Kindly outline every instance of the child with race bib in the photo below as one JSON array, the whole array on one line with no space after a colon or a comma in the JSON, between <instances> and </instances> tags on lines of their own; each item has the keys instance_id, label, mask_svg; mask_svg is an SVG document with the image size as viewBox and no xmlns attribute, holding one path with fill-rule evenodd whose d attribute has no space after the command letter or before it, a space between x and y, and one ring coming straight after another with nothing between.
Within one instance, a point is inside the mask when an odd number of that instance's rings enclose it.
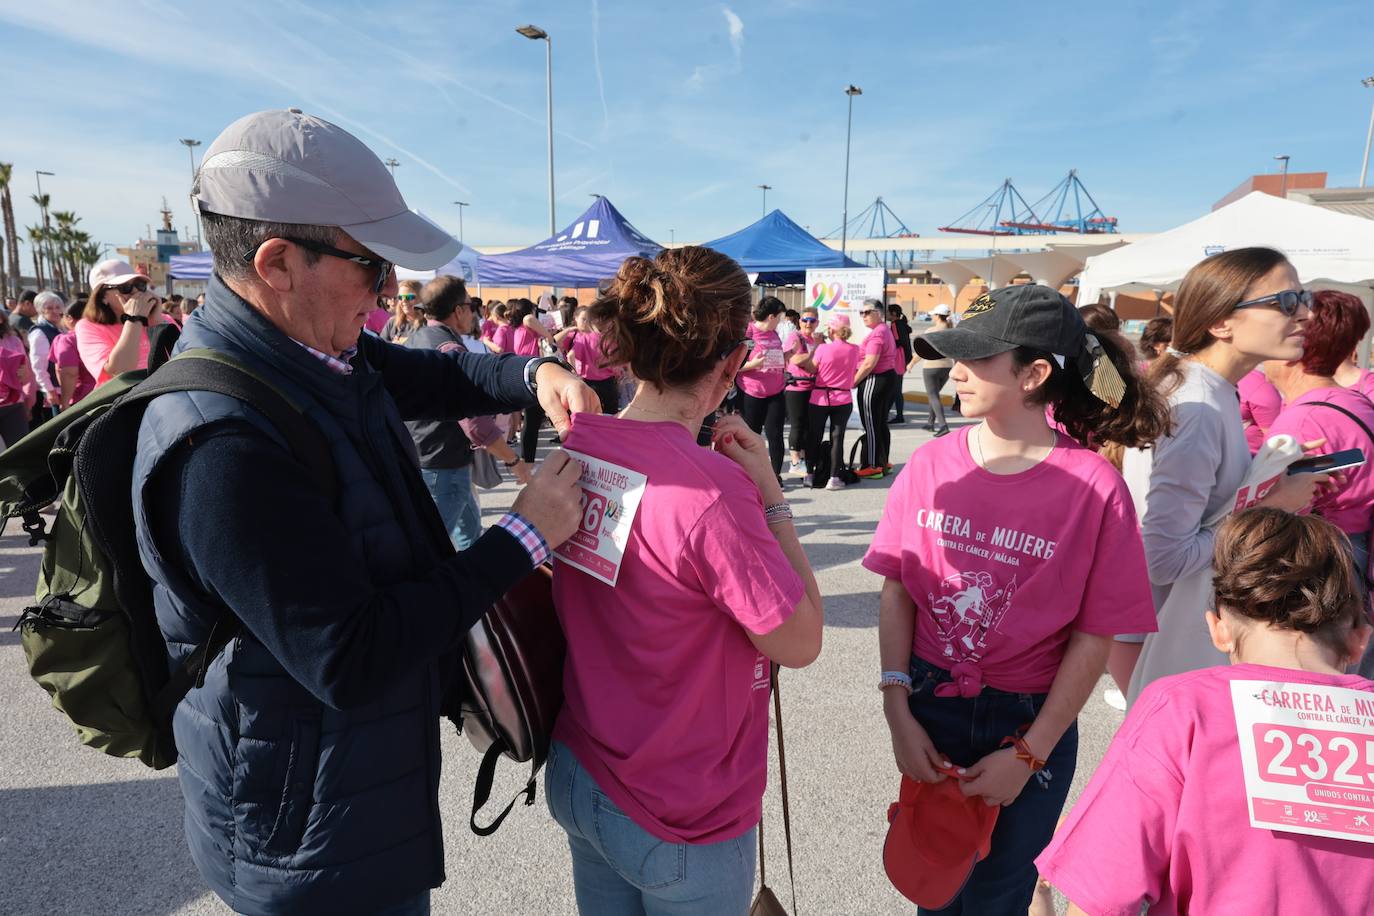
<instances>
[{"instance_id":1,"label":"child with race bib","mask_svg":"<svg viewBox=\"0 0 1374 916\"><path fill-rule=\"evenodd\" d=\"M690 246L627 259L589 314L609 363L627 363L640 384L620 416L577 414L563 448L583 464L584 526L556 556L553 597L568 641L562 706L546 771L546 794L552 815L568 834L578 910L586 916L685 914L744 916L752 899L758 825L766 782L771 664L804 667L819 654L823 622L820 596L764 441L734 415L715 423L712 449L696 444L704 419L718 405L750 353L750 280L732 259L706 248Z\"/></svg>"},{"instance_id":2,"label":"child with race bib","mask_svg":"<svg viewBox=\"0 0 1374 916\"><path fill-rule=\"evenodd\" d=\"M953 329L928 332L914 343L922 358L955 360L951 373L966 416L983 421L918 448L894 482L864 566L884 577L879 609L880 687L897 765L902 774L929 784L956 777L964 794L1001 808L988 855L975 866L963 891L938 914L1025 915L1036 882L1035 858L1050 840L1073 779L1077 753L1076 718L1104 671L1113 634L1153 628L1154 613L1135 513L1123 480L1109 463L1082 443L1107 440L1146 445L1163 432L1168 418L1162 401L1136 377L1132 350L1112 332L1091 332L1066 298L1044 286L1020 284L980 296ZM1066 434L1048 426L1047 406ZM938 771L953 764L953 777Z\"/></svg>"},{"instance_id":3,"label":"child with race bib","mask_svg":"<svg viewBox=\"0 0 1374 916\"><path fill-rule=\"evenodd\" d=\"M1157 679L1140 694L1089 785L1038 864L1042 873L1071 900L1070 914L1157 914L1309 913L1336 916L1369 913L1374 896L1373 763L1366 752L1374 738L1374 682L1343 671L1360 656L1369 637L1347 544L1340 530L1322 519L1259 507L1226 519L1215 539L1215 609L1205 612L1211 641L1232 663Z\"/></svg>"}]
</instances>

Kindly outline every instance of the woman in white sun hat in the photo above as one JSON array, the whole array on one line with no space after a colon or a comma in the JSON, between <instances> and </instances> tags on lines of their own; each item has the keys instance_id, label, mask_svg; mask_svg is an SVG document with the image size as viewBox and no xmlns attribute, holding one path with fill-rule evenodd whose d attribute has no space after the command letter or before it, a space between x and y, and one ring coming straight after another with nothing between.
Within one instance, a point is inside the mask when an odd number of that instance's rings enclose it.
<instances>
[{"instance_id":1,"label":"woman in white sun hat","mask_svg":"<svg viewBox=\"0 0 1374 916\"><path fill-rule=\"evenodd\" d=\"M162 322L160 299L149 291L150 279L123 260L113 259L99 262L89 274L91 294L75 332L78 351L83 364L100 386L121 373L147 367L150 348L149 328Z\"/></svg>"}]
</instances>

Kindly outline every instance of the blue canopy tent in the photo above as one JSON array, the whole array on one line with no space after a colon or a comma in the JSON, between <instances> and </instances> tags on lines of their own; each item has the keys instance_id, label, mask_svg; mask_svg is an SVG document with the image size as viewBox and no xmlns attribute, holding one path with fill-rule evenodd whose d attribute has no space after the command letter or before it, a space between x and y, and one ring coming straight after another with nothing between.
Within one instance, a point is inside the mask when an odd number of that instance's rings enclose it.
<instances>
[{"instance_id":1,"label":"blue canopy tent","mask_svg":"<svg viewBox=\"0 0 1374 916\"><path fill-rule=\"evenodd\" d=\"M804 282L807 268L861 268L865 266L826 246L779 210L775 209L754 223L730 235L705 243L707 247L732 257L749 273L758 275L755 282L760 285L778 285Z\"/></svg>"},{"instance_id":2,"label":"blue canopy tent","mask_svg":"<svg viewBox=\"0 0 1374 916\"><path fill-rule=\"evenodd\" d=\"M625 259L632 256L655 257L663 247L642 234L604 197L598 197L594 204L559 234L533 246L504 254L481 255L478 260L477 272L482 284L496 287L509 286L544 285L588 288L614 276Z\"/></svg>"},{"instance_id":3,"label":"blue canopy tent","mask_svg":"<svg viewBox=\"0 0 1374 916\"><path fill-rule=\"evenodd\" d=\"M169 276L175 279L190 280L208 280L212 275L212 260L210 251L204 251L183 255L173 255L170 260Z\"/></svg>"}]
</instances>

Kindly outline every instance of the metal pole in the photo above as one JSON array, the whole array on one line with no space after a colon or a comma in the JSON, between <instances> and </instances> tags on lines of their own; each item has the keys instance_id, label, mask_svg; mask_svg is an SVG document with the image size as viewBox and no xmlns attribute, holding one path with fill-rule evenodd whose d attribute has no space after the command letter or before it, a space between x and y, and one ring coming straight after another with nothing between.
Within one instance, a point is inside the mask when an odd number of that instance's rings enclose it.
<instances>
[{"instance_id":1,"label":"metal pole","mask_svg":"<svg viewBox=\"0 0 1374 916\"><path fill-rule=\"evenodd\" d=\"M1359 187L1365 188L1370 157L1371 145L1374 140L1374 106L1372 106L1370 120L1360 174ZM1362 79L1362 85L1367 88L1374 88L1374 76Z\"/></svg>"},{"instance_id":2,"label":"metal pole","mask_svg":"<svg viewBox=\"0 0 1374 916\"><path fill-rule=\"evenodd\" d=\"M852 108L854 95L861 94L861 89L850 84L845 90L848 97L848 109L844 182L841 253L843 258L846 254L847 242L847 206L852 130Z\"/></svg>"},{"instance_id":3,"label":"metal pole","mask_svg":"<svg viewBox=\"0 0 1374 916\"><path fill-rule=\"evenodd\" d=\"M193 139L181 139L180 142L188 148L188 153L190 157L192 185L194 189L196 173L194 147L201 145L201 141ZM202 246L202 227L200 215L196 205L194 193L189 193L191 209L195 214L197 226L196 240L198 248Z\"/></svg>"},{"instance_id":4,"label":"metal pole","mask_svg":"<svg viewBox=\"0 0 1374 916\"><path fill-rule=\"evenodd\" d=\"M767 212L766 201L768 189L769 191L773 187L766 184L761 184L757 186L762 190L762 207L761 216L766 216Z\"/></svg>"},{"instance_id":5,"label":"metal pole","mask_svg":"<svg viewBox=\"0 0 1374 916\"><path fill-rule=\"evenodd\" d=\"M401 164L399 161L394 158L389 158L383 161L384 163L390 170L391 175L394 181L396 167Z\"/></svg>"},{"instance_id":6,"label":"metal pole","mask_svg":"<svg viewBox=\"0 0 1374 916\"><path fill-rule=\"evenodd\" d=\"M1273 158L1282 161L1282 174L1281 197L1287 199L1287 176L1290 156L1286 155L1278 155Z\"/></svg>"},{"instance_id":7,"label":"metal pole","mask_svg":"<svg viewBox=\"0 0 1374 916\"><path fill-rule=\"evenodd\" d=\"M554 181L553 109L552 92L552 49L551 37L546 35L546 72L547 94L547 131L548 153L549 217L549 233L551 237L556 233L555 194Z\"/></svg>"},{"instance_id":8,"label":"metal pole","mask_svg":"<svg viewBox=\"0 0 1374 916\"><path fill-rule=\"evenodd\" d=\"M469 205L468 202L458 201L452 202L459 207L460 231L460 243L464 243L463 213L465 207Z\"/></svg>"}]
</instances>

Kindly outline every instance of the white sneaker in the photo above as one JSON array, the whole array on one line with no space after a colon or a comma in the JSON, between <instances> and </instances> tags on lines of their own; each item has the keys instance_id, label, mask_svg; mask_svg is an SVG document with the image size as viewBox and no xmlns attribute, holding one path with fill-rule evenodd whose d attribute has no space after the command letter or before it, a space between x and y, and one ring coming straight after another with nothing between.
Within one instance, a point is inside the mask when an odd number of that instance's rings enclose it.
<instances>
[{"instance_id":1,"label":"white sneaker","mask_svg":"<svg viewBox=\"0 0 1374 916\"><path fill-rule=\"evenodd\" d=\"M837 477L831 477L826 486L825 489L830 490L841 490L845 489L845 484Z\"/></svg>"},{"instance_id":2,"label":"white sneaker","mask_svg":"<svg viewBox=\"0 0 1374 916\"><path fill-rule=\"evenodd\" d=\"M790 476L805 476L806 472L804 462L793 462L790 464L789 473Z\"/></svg>"},{"instance_id":3,"label":"white sneaker","mask_svg":"<svg viewBox=\"0 0 1374 916\"><path fill-rule=\"evenodd\" d=\"M1127 707L1126 700L1122 692L1114 687L1105 689L1103 699L1106 704L1113 708L1121 711L1125 711Z\"/></svg>"}]
</instances>

